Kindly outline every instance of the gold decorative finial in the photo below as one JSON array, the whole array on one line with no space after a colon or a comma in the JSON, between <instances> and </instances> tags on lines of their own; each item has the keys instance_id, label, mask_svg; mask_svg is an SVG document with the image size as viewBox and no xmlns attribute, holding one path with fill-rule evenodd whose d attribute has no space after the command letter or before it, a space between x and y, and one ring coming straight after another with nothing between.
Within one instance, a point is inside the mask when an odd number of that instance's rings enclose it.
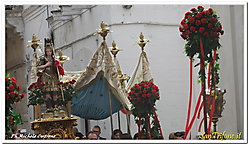
<instances>
[{"instance_id":1,"label":"gold decorative finial","mask_svg":"<svg viewBox=\"0 0 249 145\"><path fill-rule=\"evenodd\" d=\"M138 43L137 43L142 49L143 52L145 45L150 41L145 39L144 40L144 36L141 31L139 38L140 38L140 39Z\"/></svg>"},{"instance_id":2,"label":"gold decorative finial","mask_svg":"<svg viewBox=\"0 0 249 145\"><path fill-rule=\"evenodd\" d=\"M112 47L111 52L114 56L115 58L117 54L117 53L121 50L117 48L119 47L117 47L115 41L112 42L112 46L111 49Z\"/></svg>"},{"instance_id":3,"label":"gold decorative finial","mask_svg":"<svg viewBox=\"0 0 249 145\"><path fill-rule=\"evenodd\" d=\"M101 29L98 30L100 31L96 32L101 35L103 38L104 41L105 39L105 38L109 32L110 32L109 27L105 27L108 25L106 24L102 21L100 25Z\"/></svg>"},{"instance_id":4,"label":"gold decorative finial","mask_svg":"<svg viewBox=\"0 0 249 145\"><path fill-rule=\"evenodd\" d=\"M27 47L29 47L33 48L34 52L36 52L36 50L38 47L41 48L40 43L39 44L40 40L37 40L37 38L35 34L33 34L32 37L31 44L27 45ZM29 40L28 42L30 42Z\"/></svg>"},{"instance_id":5,"label":"gold decorative finial","mask_svg":"<svg viewBox=\"0 0 249 145\"><path fill-rule=\"evenodd\" d=\"M64 62L69 60L71 59L67 56L63 56L62 50L60 48L58 51L58 56L55 57L61 62L59 63L64 64Z\"/></svg>"}]
</instances>

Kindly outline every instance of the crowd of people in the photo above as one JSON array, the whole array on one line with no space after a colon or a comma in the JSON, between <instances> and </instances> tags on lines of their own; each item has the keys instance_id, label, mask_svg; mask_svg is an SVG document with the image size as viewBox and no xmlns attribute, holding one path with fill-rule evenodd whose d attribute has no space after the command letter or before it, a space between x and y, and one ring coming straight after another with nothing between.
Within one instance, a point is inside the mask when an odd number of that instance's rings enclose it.
<instances>
[{"instance_id":1,"label":"crowd of people","mask_svg":"<svg viewBox=\"0 0 249 145\"><path fill-rule=\"evenodd\" d=\"M85 137L82 133L81 133L75 128L76 131L74 133L76 137L76 139L77 139L81 140L79 139L95 140L106 140L106 138L100 136L101 132L101 128L97 125L93 127L92 130L87 133ZM133 138L129 133L124 133L120 130L119 129L115 129L112 134L111 137L112 140L122 139L126 140L125 139L131 140L134 139L138 139L138 133L135 134ZM144 137L143 139L149 139Z\"/></svg>"}]
</instances>

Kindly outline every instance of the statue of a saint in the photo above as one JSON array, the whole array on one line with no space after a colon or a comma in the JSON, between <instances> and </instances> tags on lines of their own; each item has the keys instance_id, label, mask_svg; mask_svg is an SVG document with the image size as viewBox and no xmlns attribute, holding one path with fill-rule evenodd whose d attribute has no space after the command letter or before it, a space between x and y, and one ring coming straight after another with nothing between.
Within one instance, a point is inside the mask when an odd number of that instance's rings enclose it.
<instances>
[{"instance_id":1,"label":"statue of a saint","mask_svg":"<svg viewBox=\"0 0 249 145\"><path fill-rule=\"evenodd\" d=\"M61 103L59 97L61 97L61 92L59 84L58 86L59 80L59 76L60 74L63 75L64 71L62 72L63 69L58 61L55 59L53 47L51 41L47 39L45 39L45 55L41 57L37 67L38 71L38 82L44 82L45 84L43 88L43 89L45 96L47 111L48 112L52 111L52 110L55 106L56 105L60 106Z\"/></svg>"}]
</instances>

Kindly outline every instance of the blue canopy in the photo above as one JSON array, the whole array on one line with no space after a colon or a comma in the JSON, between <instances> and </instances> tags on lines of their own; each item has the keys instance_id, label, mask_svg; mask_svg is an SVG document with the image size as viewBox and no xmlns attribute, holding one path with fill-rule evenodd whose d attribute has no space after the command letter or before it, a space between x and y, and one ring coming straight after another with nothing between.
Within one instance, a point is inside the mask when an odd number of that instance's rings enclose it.
<instances>
[{"instance_id":1,"label":"blue canopy","mask_svg":"<svg viewBox=\"0 0 249 145\"><path fill-rule=\"evenodd\" d=\"M90 83L80 90L78 90L78 96L73 98L72 101L73 103L71 107L72 111L72 114L78 116L82 118L88 119L99 120L104 119L110 116L110 107L109 94L111 97L112 114L122 109L122 105L121 104L116 98L113 94L112 90L108 87L110 86L106 79L105 79L103 75L103 71L99 71L95 79L93 79Z\"/></svg>"}]
</instances>

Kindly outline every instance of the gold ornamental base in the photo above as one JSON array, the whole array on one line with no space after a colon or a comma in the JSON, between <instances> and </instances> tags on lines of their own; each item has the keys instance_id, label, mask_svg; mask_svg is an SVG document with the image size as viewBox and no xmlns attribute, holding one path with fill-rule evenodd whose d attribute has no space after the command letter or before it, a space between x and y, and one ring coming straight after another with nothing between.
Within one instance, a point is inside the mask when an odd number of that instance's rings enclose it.
<instances>
[{"instance_id":1,"label":"gold ornamental base","mask_svg":"<svg viewBox=\"0 0 249 145\"><path fill-rule=\"evenodd\" d=\"M77 124L77 118L64 118L62 119L56 118L52 119L44 119L39 121L35 121L31 122L32 128L36 133L37 139L75 139L75 137L73 133L73 126L76 126Z\"/></svg>"}]
</instances>

